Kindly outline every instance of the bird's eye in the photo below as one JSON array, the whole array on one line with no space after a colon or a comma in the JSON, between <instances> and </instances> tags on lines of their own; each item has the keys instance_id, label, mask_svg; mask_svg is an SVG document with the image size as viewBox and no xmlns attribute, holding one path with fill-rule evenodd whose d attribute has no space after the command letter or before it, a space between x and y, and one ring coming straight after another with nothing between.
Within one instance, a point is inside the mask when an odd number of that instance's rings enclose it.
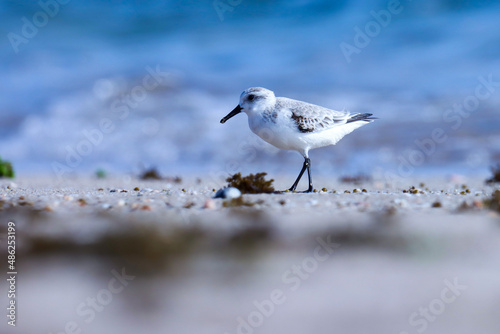
<instances>
[{"instance_id":1,"label":"bird's eye","mask_svg":"<svg viewBox=\"0 0 500 334\"><path fill-rule=\"evenodd\" d=\"M255 97L255 95L249 95L247 99L250 101L253 101Z\"/></svg>"}]
</instances>

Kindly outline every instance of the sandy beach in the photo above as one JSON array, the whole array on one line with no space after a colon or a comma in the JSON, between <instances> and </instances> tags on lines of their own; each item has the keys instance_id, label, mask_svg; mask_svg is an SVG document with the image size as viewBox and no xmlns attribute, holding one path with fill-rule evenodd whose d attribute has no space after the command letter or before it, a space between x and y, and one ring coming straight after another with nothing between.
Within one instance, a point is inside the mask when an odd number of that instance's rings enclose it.
<instances>
[{"instance_id":1,"label":"sandy beach","mask_svg":"<svg viewBox=\"0 0 500 334\"><path fill-rule=\"evenodd\" d=\"M2 322L2 333L51 333L70 332L107 333L111 331L126 333L188 332L209 333L299 333L315 328L336 332L431 333L471 333L479 327L492 334L500 329L497 312L500 287L497 282L500 226L498 213L485 206L495 188L478 178L417 179L393 186L377 180L356 184L324 179L315 180L327 190L309 194L292 193L244 195L240 204L213 198L217 185L202 178L150 181L125 176L106 179L83 177L59 181L49 177L29 177L0 181L0 215L3 237L9 220L16 224L19 318L15 329ZM284 189L287 178L281 176L276 189Z\"/></svg>"}]
</instances>

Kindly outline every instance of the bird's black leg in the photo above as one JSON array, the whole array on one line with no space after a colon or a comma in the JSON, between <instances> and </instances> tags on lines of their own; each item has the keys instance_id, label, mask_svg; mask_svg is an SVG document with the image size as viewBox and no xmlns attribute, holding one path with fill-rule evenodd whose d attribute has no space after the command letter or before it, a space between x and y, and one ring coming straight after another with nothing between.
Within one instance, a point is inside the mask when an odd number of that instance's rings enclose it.
<instances>
[{"instance_id":1,"label":"bird's black leg","mask_svg":"<svg viewBox=\"0 0 500 334\"><path fill-rule=\"evenodd\" d=\"M308 158L306 158L306 162L305 163L307 164L308 180L309 181L308 190L305 192L309 193L313 191L313 187L311 175L310 164L311 166L310 159Z\"/></svg>"},{"instance_id":2,"label":"bird's black leg","mask_svg":"<svg viewBox=\"0 0 500 334\"><path fill-rule=\"evenodd\" d=\"M310 160L309 158L305 158L305 160L303 164L303 166L296 180L292 186L289 190L290 191L295 191L299 182L305 171L307 168L309 180L309 187L307 192L311 192L313 189L311 178L310 169Z\"/></svg>"}]
</instances>

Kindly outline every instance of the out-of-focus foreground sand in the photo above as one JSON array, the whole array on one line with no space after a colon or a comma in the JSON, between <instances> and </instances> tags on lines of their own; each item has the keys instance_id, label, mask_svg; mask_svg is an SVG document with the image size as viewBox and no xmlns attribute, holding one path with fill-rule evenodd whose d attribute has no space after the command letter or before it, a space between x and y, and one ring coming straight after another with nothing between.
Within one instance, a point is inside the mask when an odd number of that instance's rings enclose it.
<instances>
[{"instance_id":1,"label":"out-of-focus foreground sand","mask_svg":"<svg viewBox=\"0 0 500 334\"><path fill-rule=\"evenodd\" d=\"M204 180L184 180L180 183L165 181L143 181L128 177L109 179L77 178L59 182L50 178L30 177L12 181L0 180L1 262L7 263L5 236L7 223L12 220L16 225L18 280L18 316L16 329L8 326L6 316L0 323L2 333L309 333L500 333L500 223L499 214L483 206L496 187L484 185L484 179L463 179L458 182L435 179L408 180L406 184L390 185L375 181L357 185L340 183L335 180L314 180L317 188L327 188L326 192L303 194L244 195L245 206L225 207L222 199L212 199L214 185ZM2 304L7 305L6 280L0 286ZM414 185L418 193L402 193ZM278 183L277 189L285 189L287 184Z\"/></svg>"}]
</instances>

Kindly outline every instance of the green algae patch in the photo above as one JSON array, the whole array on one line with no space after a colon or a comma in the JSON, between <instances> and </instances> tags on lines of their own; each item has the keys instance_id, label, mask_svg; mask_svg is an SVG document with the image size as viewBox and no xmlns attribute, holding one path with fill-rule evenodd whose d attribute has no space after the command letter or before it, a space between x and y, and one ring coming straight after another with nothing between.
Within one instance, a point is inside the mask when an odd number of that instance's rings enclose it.
<instances>
[{"instance_id":1,"label":"green algae patch","mask_svg":"<svg viewBox=\"0 0 500 334\"><path fill-rule=\"evenodd\" d=\"M12 164L10 162L2 160L1 156L0 159L0 178L13 178L16 176L15 175Z\"/></svg>"}]
</instances>

